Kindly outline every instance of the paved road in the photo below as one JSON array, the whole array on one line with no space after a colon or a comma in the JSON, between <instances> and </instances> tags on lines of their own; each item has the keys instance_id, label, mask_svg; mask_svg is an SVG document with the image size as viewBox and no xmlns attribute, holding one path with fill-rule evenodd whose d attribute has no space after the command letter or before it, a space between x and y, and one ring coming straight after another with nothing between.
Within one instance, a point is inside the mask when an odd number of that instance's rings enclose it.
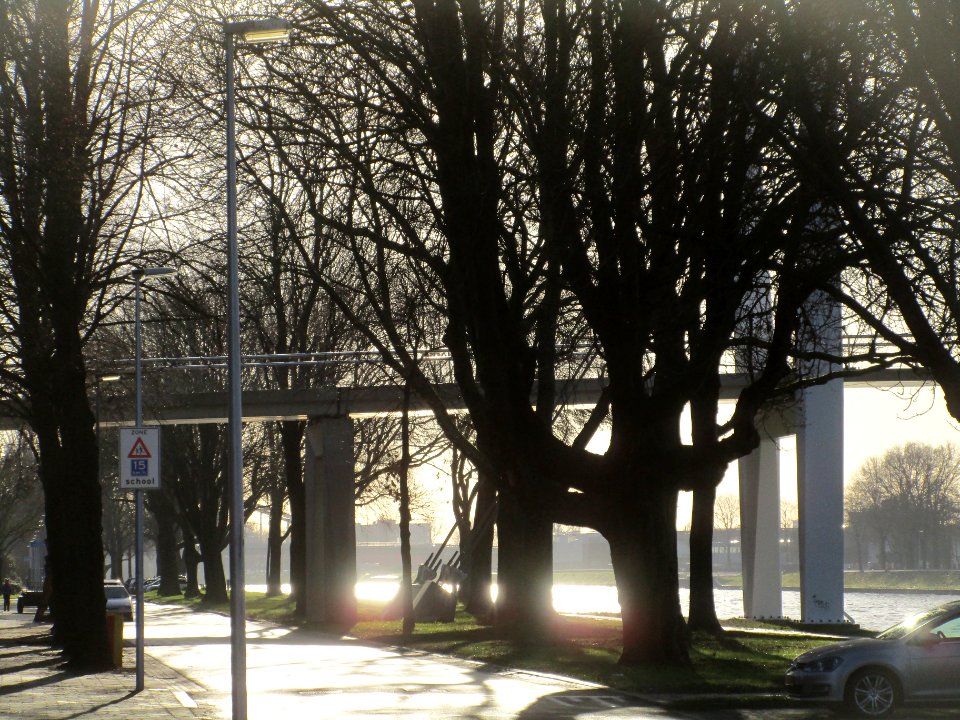
<instances>
[{"instance_id":1,"label":"paved road","mask_svg":"<svg viewBox=\"0 0 960 720\"><path fill-rule=\"evenodd\" d=\"M817 720L836 717L825 709L792 708L787 710L689 711L670 709L654 701L571 680L501 669L425 653L366 646L353 641L334 639L313 632L278 628L251 622L247 626L247 676L249 716L251 720L285 720L289 718L408 718L498 720L508 718L546 718L699 720L709 718L783 720ZM202 696L205 705L218 708L223 717L230 717L230 673L229 618L211 613L194 613L175 606L148 605L146 624L146 652L208 689ZM939 710L932 714L911 712L900 717L960 717L960 712Z\"/></svg>"}]
</instances>

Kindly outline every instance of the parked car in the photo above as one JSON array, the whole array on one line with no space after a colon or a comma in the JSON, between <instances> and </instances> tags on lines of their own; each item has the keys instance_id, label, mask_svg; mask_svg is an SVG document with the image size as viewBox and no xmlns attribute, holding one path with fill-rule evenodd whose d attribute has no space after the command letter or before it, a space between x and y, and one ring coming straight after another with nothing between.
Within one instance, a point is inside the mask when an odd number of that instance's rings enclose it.
<instances>
[{"instance_id":1,"label":"parked car","mask_svg":"<svg viewBox=\"0 0 960 720\"><path fill-rule=\"evenodd\" d=\"M161 576L155 576L144 580L144 592L155 591L159 589L161 582ZM130 577L122 583L132 595L136 593L136 577ZM180 575L178 578L181 593L186 590L187 582L185 575Z\"/></svg>"},{"instance_id":2,"label":"parked car","mask_svg":"<svg viewBox=\"0 0 960 720\"><path fill-rule=\"evenodd\" d=\"M793 662L786 674L786 688L792 696L847 704L856 715L873 718L886 717L902 702L952 700L960 698L960 601L952 601L910 617L873 638L862 638L836 643L804 653Z\"/></svg>"},{"instance_id":3,"label":"parked car","mask_svg":"<svg viewBox=\"0 0 960 720\"><path fill-rule=\"evenodd\" d=\"M23 614L25 607L38 607L43 595L42 591L23 590L17 598L17 613Z\"/></svg>"},{"instance_id":4,"label":"parked car","mask_svg":"<svg viewBox=\"0 0 960 720\"><path fill-rule=\"evenodd\" d=\"M125 621L131 621L133 618L133 613L132 602L130 594L120 581L104 581L104 593L106 597L106 608L107 612L116 613L123 615Z\"/></svg>"}]
</instances>

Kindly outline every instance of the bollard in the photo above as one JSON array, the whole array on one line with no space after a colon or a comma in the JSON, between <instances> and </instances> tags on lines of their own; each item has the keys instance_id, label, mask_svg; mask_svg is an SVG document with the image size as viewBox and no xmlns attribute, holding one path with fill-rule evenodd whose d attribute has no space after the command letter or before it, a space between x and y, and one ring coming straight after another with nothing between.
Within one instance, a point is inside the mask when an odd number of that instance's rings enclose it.
<instances>
[{"instance_id":1,"label":"bollard","mask_svg":"<svg viewBox=\"0 0 960 720\"><path fill-rule=\"evenodd\" d=\"M107 636L111 654L111 661L114 667L122 669L123 638L123 617L121 614L108 612L106 615L107 627Z\"/></svg>"}]
</instances>

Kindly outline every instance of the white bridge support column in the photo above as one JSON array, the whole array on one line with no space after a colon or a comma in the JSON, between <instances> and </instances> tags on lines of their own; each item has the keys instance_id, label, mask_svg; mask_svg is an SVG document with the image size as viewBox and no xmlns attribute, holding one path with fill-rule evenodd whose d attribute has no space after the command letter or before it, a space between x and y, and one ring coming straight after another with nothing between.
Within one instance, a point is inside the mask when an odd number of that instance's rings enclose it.
<instances>
[{"instance_id":1,"label":"white bridge support column","mask_svg":"<svg viewBox=\"0 0 960 720\"><path fill-rule=\"evenodd\" d=\"M805 421L797 436L800 586L801 590L801 621L805 623L845 623L843 589L843 380L836 380L803 391Z\"/></svg>"},{"instance_id":2,"label":"white bridge support column","mask_svg":"<svg viewBox=\"0 0 960 720\"><path fill-rule=\"evenodd\" d=\"M748 618L766 619L782 617L782 598L780 552L780 487L778 446L775 439L764 437L759 447L752 453L739 461L741 527L741 557L742 563L744 616Z\"/></svg>"},{"instance_id":3,"label":"white bridge support column","mask_svg":"<svg viewBox=\"0 0 960 720\"><path fill-rule=\"evenodd\" d=\"M354 485L353 424L349 416L310 418L306 431L306 452L304 474L306 514L305 541L306 579L305 596L307 621L350 626L355 622L357 609L355 593L356 575L356 551Z\"/></svg>"}]
</instances>

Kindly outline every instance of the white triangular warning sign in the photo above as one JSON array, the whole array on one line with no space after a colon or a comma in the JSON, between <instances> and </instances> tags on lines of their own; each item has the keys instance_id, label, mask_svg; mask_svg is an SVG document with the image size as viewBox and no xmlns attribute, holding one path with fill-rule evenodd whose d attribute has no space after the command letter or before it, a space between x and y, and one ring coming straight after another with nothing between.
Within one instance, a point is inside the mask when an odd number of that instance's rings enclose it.
<instances>
[{"instance_id":1,"label":"white triangular warning sign","mask_svg":"<svg viewBox=\"0 0 960 720\"><path fill-rule=\"evenodd\" d=\"M128 458L135 459L151 458L152 456L147 447L141 438L137 438L128 455Z\"/></svg>"}]
</instances>

